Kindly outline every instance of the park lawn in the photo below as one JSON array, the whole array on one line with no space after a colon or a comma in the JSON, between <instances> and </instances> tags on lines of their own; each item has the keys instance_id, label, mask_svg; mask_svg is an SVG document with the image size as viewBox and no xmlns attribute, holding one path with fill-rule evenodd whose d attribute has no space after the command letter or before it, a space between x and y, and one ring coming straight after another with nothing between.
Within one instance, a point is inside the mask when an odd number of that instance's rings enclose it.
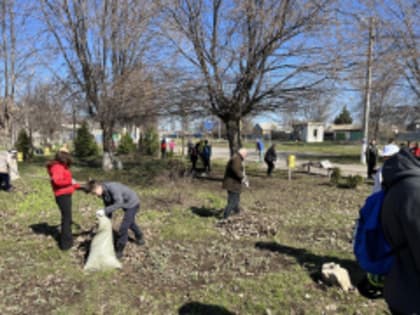
<instances>
[{"instance_id":1,"label":"park lawn","mask_svg":"<svg viewBox=\"0 0 420 315\"><path fill-rule=\"evenodd\" d=\"M353 155L360 156L361 149L361 145L357 144L343 144L332 142L315 143L293 142L281 142L273 141L276 145L276 149L281 152L301 153L308 154L336 155ZM251 149L255 149L255 142L249 141L244 142L244 144L247 148ZM270 143L269 141L264 141L267 148Z\"/></svg>"},{"instance_id":2,"label":"park lawn","mask_svg":"<svg viewBox=\"0 0 420 315\"><path fill-rule=\"evenodd\" d=\"M176 178L166 162L146 160L136 164L130 164L130 169L103 174L98 168L74 167L75 178L85 180L90 176L101 179L117 180L128 184L138 192L142 201L141 212L137 219L145 234L146 246L140 248L129 242L121 271L85 274L82 270L86 252L95 226L95 210L102 206L98 199L77 192L73 199L74 220L79 226L74 228L75 246L71 251L62 253L58 248L55 239L60 218L42 163L21 165L22 179L16 182L17 191L12 194L0 193L0 214L2 221L0 239L0 314L231 314L307 314L383 314L387 311L383 300L370 301L355 292L345 293L338 288L326 286L320 279L320 268L324 262L337 262L349 269L353 280L357 281L363 275L354 261L351 249L352 228L360 206L371 188L367 185L357 190L341 189L330 186L325 178L297 173L293 182L288 182L285 173L277 172L273 178L265 178L263 169L250 162L249 169L251 188L242 194L243 213L226 222L218 220L225 203L225 193L221 188L223 165L216 163L213 176L204 179ZM114 222L116 228L121 218L120 212Z\"/></svg>"}]
</instances>

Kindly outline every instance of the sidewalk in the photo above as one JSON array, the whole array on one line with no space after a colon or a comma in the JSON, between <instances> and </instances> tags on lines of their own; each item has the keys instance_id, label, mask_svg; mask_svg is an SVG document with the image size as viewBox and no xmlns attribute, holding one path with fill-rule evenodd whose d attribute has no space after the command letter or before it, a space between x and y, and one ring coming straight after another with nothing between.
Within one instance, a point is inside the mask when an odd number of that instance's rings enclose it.
<instances>
[{"instance_id":1,"label":"sidewalk","mask_svg":"<svg viewBox=\"0 0 420 315\"><path fill-rule=\"evenodd\" d=\"M351 164L333 163L331 162L332 165L341 169L343 176L354 175L359 175L363 177L367 177L367 170L365 165L355 163ZM303 154L301 153L295 154L301 156L296 161L296 165L297 167L310 161L305 155L310 156L318 156L317 160L323 160L323 154L308 152ZM228 160L229 156L229 149L225 148L215 147L213 150L213 159ZM278 154L278 159L275 166L279 169L287 169L287 159L288 155L295 153L292 152L282 152ZM248 151L248 161L258 162L259 158L257 153L254 151ZM261 169L266 167L265 163L261 163ZM314 174L318 171L314 169ZM319 173L324 173L321 169ZM314 159L311 160L314 161Z\"/></svg>"}]
</instances>

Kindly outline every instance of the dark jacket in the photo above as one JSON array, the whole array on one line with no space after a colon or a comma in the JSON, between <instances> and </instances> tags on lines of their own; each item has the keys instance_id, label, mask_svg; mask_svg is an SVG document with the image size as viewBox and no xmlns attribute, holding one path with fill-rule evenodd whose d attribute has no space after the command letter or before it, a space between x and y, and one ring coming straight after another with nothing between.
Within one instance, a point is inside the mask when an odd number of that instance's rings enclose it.
<instances>
[{"instance_id":1,"label":"dark jacket","mask_svg":"<svg viewBox=\"0 0 420 315\"><path fill-rule=\"evenodd\" d=\"M103 191L102 198L104 202L105 206L104 212L108 215L120 208L125 210L139 206L140 201L136 193L125 185L115 182L104 182L103 185Z\"/></svg>"},{"instance_id":2,"label":"dark jacket","mask_svg":"<svg viewBox=\"0 0 420 315\"><path fill-rule=\"evenodd\" d=\"M277 155L275 149L272 147L270 147L267 151L264 158L265 162L270 163L275 162L277 159Z\"/></svg>"},{"instance_id":3,"label":"dark jacket","mask_svg":"<svg viewBox=\"0 0 420 315\"><path fill-rule=\"evenodd\" d=\"M407 149L403 149L397 155L386 161L383 167L383 183L386 190L386 194L381 214L382 224L385 236L391 245L396 251L394 264L386 279L384 295L387 302L391 308L404 314L420 314L420 163Z\"/></svg>"},{"instance_id":4,"label":"dark jacket","mask_svg":"<svg viewBox=\"0 0 420 315\"><path fill-rule=\"evenodd\" d=\"M229 191L234 192L241 192L242 188L242 181L244 177L243 159L239 153L235 153L229 161L226 167L223 183L223 188Z\"/></svg>"},{"instance_id":5,"label":"dark jacket","mask_svg":"<svg viewBox=\"0 0 420 315\"><path fill-rule=\"evenodd\" d=\"M367 162L372 164L376 164L378 157L378 150L376 145L370 144L369 145L366 152L366 160Z\"/></svg>"}]
</instances>

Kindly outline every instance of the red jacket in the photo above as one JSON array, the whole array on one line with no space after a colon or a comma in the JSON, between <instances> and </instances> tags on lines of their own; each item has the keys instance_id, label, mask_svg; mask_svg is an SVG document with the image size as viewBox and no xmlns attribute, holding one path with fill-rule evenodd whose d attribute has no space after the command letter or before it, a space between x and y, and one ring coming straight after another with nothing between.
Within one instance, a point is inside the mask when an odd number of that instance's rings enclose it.
<instances>
[{"instance_id":1,"label":"red jacket","mask_svg":"<svg viewBox=\"0 0 420 315\"><path fill-rule=\"evenodd\" d=\"M53 161L47 165L48 172L51 179L51 183L55 196L59 196L63 195L72 194L76 189L80 188L80 184L72 184L72 174L69 168L65 165L56 161Z\"/></svg>"}]
</instances>

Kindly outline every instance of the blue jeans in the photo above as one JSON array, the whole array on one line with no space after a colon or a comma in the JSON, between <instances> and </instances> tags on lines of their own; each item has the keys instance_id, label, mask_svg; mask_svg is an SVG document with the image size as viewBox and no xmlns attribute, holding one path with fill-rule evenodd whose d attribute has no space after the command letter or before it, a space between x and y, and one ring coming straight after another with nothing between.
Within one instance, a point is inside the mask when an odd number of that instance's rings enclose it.
<instances>
[{"instance_id":1,"label":"blue jeans","mask_svg":"<svg viewBox=\"0 0 420 315\"><path fill-rule=\"evenodd\" d=\"M224 212L224 216L225 220L227 218L231 215L232 211L236 213L239 213L240 194L241 193L237 192L228 191L228 202Z\"/></svg>"},{"instance_id":2,"label":"blue jeans","mask_svg":"<svg viewBox=\"0 0 420 315\"><path fill-rule=\"evenodd\" d=\"M143 237L143 233L139 227L135 222L135 217L138 211L139 211L140 205L128 209L124 209L125 213L119 230L119 237L116 243L116 246L117 250L123 250L128 240L128 230L130 229L134 232L135 236L137 239L141 239Z\"/></svg>"}]
</instances>

